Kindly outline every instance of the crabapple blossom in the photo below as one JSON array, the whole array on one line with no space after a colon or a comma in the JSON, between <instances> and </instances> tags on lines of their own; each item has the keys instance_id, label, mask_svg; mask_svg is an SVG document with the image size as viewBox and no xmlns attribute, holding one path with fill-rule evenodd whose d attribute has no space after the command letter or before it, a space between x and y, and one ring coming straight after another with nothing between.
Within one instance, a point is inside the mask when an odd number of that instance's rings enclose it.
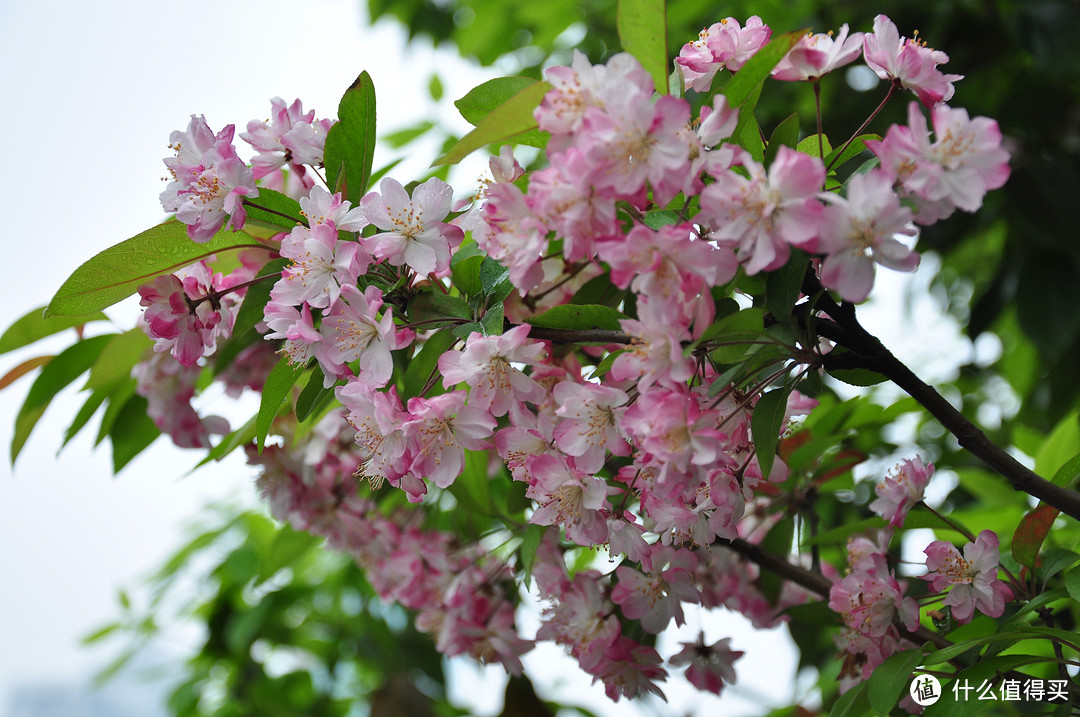
<instances>
[{"instance_id":1,"label":"crabapple blossom","mask_svg":"<svg viewBox=\"0 0 1080 717\"><path fill-rule=\"evenodd\" d=\"M346 364L360 360L358 379L372 387L384 386L391 376L393 368L390 351L402 348L412 342L413 332L407 329L397 330L394 325L392 313L388 307L379 319L376 314L383 305L383 293L378 287L370 286L363 294L352 284L341 287L340 298L331 306L328 314L324 316L320 330L322 337L322 352L316 354L323 368L327 386L332 385L334 378L350 373Z\"/></svg>"},{"instance_id":2,"label":"crabapple blossom","mask_svg":"<svg viewBox=\"0 0 1080 717\"><path fill-rule=\"evenodd\" d=\"M962 555L952 543L940 540L932 542L926 549L928 574L922 578L930 583L931 590L941 592L951 587L943 603L952 607L952 616L961 624L970 622L976 609L991 617L1000 617L1004 612L1005 603L1013 598L1012 590L1002 581L997 578L1000 558L997 535L992 531L983 529L974 541L966 544Z\"/></svg>"},{"instance_id":3,"label":"crabapple blossom","mask_svg":"<svg viewBox=\"0 0 1080 717\"><path fill-rule=\"evenodd\" d=\"M669 663L673 666L687 666L686 676L689 682L699 689L719 695L725 684L732 684L736 682L736 675L733 665L736 660L744 655L743 651L732 650L730 646L731 638L724 638L710 645L706 644L704 633L700 632L696 642L682 642L683 650L670 658Z\"/></svg>"},{"instance_id":4,"label":"crabapple blossom","mask_svg":"<svg viewBox=\"0 0 1080 717\"><path fill-rule=\"evenodd\" d=\"M874 32L865 34L863 38L864 55L867 65L882 79L895 80L904 88L913 91L924 106L931 108L952 98L954 91L953 82L963 79L963 75L943 74L936 67L949 61L948 54L930 48L916 36L910 39L900 37L895 24L886 15L877 15L874 22Z\"/></svg>"},{"instance_id":5,"label":"crabapple blossom","mask_svg":"<svg viewBox=\"0 0 1080 717\"><path fill-rule=\"evenodd\" d=\"M311 227L297 226L282 240L280 255L292 261L275 287L274 300L296 306L305 303L314 308L326 308L337 301L343 286L355 284L358 276L366 271L372 257L356 242L339 240L337 231L331 223L319 223Z\"/></svg>"},{"instance_id":6,"label":"crabapple blossom","mask_svg":"<svg viewBox=\"0 0 1080 717\"><path fill-rule=\"evenodd\" d=\"M330 224L339 231L360 232L368 223L361 208L351 208L350 202L342 199L341 193L331 194L321 187L315 186L304 196L299 199L300 209L300 214L306 218L311 226L326 224Z\"/></svg>"},{"instance_id":7,"label":"crabapple blossom","mask_svg":"<svg viewBox=\"0 0 1080 717\"><path fill-rule=\"evenodd\" d=\"M655 545L650 553L649 564L645 575L623 564L616 569L618 583L612 591L612 601L619 605L624 615L630 619L640 619L643 629L653 634L660 633L673 618L678 626L683 624L684 618L681 602L695 602L699 601L699 594L693 583L692 575L699 561L691 550Z\"/></svg>"},{"instance_id":8,"label":"crabapple blossom","mask_svg":"<svg viewBox=\"0 0 1080 717\"><path fill-rule=\"evenodd\" d=\"M440 488L448 488L461 473L464 466L464 449L481 450L489 445L487 441L493 434L496 422L487 411L465 405L465 391L456 391L428 398L418 397L410 398L407 405L409 417L402 425L413 460L409 470L417 476L425 477Z\"/></svg>"},{"instance_id":9,"label":"crabapple blossom","mask_svg":"<svg viewBox=\"0 0 1080 717\"><path fill-rule=\"evenodd\" d=\"M617 456L629 455L630 446L621 427L622 416L626 410L625 405L629 399L626 393L616 388L587 383L564 382L555 386L553 394L557 405L556 415L562 419L555 428L554 435L555 445L569 456L573 456L575 468L586 473L595 473L602 467L608 451Z\"/></svg>"},{"instance_id":10,"label":"crabapple blossom","mask_svg":"<svg viewBox=\"0 0 1080 717\"><path fill-rule=\"evenodd\" d=\"M302 165L318 166L322 163L326 136L333 122L327 119L315 121L313 109L305 114L299 99L287 106L280 97L271 99L272 113L269 121L249 121L247 131L239 135L259 153L251 160L255 179L259 179L287 165L293 173L299 175L309 189L313 187L313 181L306 175Z\"/></svg>"},{"instance_id":11,"label":"crabapple blossom","mask_svg":"<svg viewBox=\"0 0 1080 717\"><path fill-rule=\"evenodd\" d=\"M958 208L971 213L978 210L987 191L1001 187L1010 175L1009 154L1001 145L1002 137L996 122L984 117L970 118L965 110L940 105L931 110L935 141L931 142L927 121L916 103L910 103L907 128L895 125L890 127L883 140L867 140L867 147L880 158L883 170L895 181L903 197L913 198L917 209L914 221L927 225L948 217Z\"/></svg>"},{"instance_id":12,"label":"crabapple blossom","mask_svg":"<svg viewBox=\"0 0 1080 717\"><path fill-rule=\"evenodd\" d=\"M792 81L815 80L855 60L863 52L863 33L857 32L848 37L848 24L844 23L835 39L832 32L804 35L780 62L772 72L772 78L779 80Z\"/></svg>"},{"instance_id":13,"label":"crabapple blossom","mask_svg":"<svg viewBox=\"0 0 1080 717\"><path fill-rule=\"evenodd\" d=\"M154 351L169 351L183 366L193 366L200 358L213 354L219 338L226 338L230 335L237 305L235 293L219 297L215 294L243 281L241 273L228 277L213 273L205 262L200 261L173 275L166 274L155 278L152 283L139 286L140 304L147 308L143 315L143 328L155 342Z\"/></svg>"},{"instance_id":14,"label":"crabapple blossom","mask_svg":"<svg viewBox=\"0 0 1080 717\"><path fill-rule=\"evenodd\" d=\"M528 460L528 470L535 481L525 494L536 501L538 506L528 522L538 525L559 525L565 528L567 539L579 545L592 546L607 543L608 535L606 518L603 512L609 494L617 489L608 487L602 479L569 467L560 459L550 454L536 456Z\"/></svg>"},{"instance_id":15,"label":"crabapple blossom","mask_svg":"<svg viewBox=\"0 0 1080 717\"><path fill-rule=\"evenodd\" d=\"M229 433L229 424L225 419L218 416L200 417L191 404L201 369L195 365L185 366L168 353L155 353L133 367L132 375L136 380L135 392L147 400L147 414L161 432L169 436L179 448L210 448L209 436L214 434L223 435Z\"/></svg>"},{"instance_id":16,"label":"crabapple blossom","mask_svg":"<svg viewBox=\"0 0 1080 717\"><path fill-rule=\"evenodd\" d=\"M845 301L859 303L867 298L873 285L876 262L897 271L915 271L920 256L896 238L900 236L915 236L917 231L912 223L912 212L901 204L899 196L893 191L892 180L885 172L875 169L868 173L855 175L849 182L846 198L829 192L824 197L828 202L822 212L818 248L826 257L820 269L822 285L837 290Z\"/></svg>"},{"instance_id":17,"label":"crabapple blossom","mask_svg":"<svg viewBox=\"0 0 1080 717\"><path fill-rule=\"evenodd\" d=\"M447 388L463 383L469 384L469 404L491 412L496 417L506 415L514 405L526 401L539 404L547 393L537 382L511 364L534 365L543 362L547 353L542 342L527 340L530 326L520 325L498 336L484 337L475 331L468 337L464 351L444 353L439 359L438 367Z\"/></svg>"},{"instance_id":18,"label":"crabapple blossom","mask_svg":"<svg viewBox=\"0 0 1080 717\"><path fill-rule=\"evenodd\" d=\"M159 198L165 211L175 212L178 220L187 225L187 236L196 242L206 242L225 224L226 216L230 217L229 226L234 232L243 226L246 216L242 201L244 197L258 197L258 191L252 171L237 155L232 143L234 126L230 124L215 136L203 117L192 115L186 132L174 131L170 136L170 146L177 156L163 160L173 179Z\"/></svg>"},{"instance_id":19,"label":"crabapple blossom","mask_svg":"<svg viewBox=\"0 0 1080 717\"><path fill-rule=\"evenodd\" d=\"M369 222L384 231L371 237L366 241L370 251L378 260L385 260L395 266L407 265L421 276L444 271L449 267L450 250L462 240L461 228L442 222L451 209L452 187L437 178L431 178L414 189L411 198L399 182L389 177L380 182L380 192L369 192L361 201L361 206Z\"/></svg>"},{"instance_id":20,"label":"crabapple blossom","mask_svg":"<svg viewBox=\"0 0 1080 717\"><path fill-rule=\"evenodd\" d=\"M890 528L898 528L902 525L911 507L921 501L926 487L934 472L933 463L923 465L921 457L917 456L913 459L906 459L900 464L880 483L875 486L877 497L868 507L887 521Z\"/></svg>"},{"instance_id":21,"label":"crabapple blossom","mask_svg":"<svg viewBox=\"0 0 1080 717\"><path fill-rule=\"evenodd\" d=\"M748 274L777 269L788 261L791 245L812 248L811 242L817 238L822 206L817 197L825 178L825 169L821 159L781 146L768 171L744 152L738 162L749 172L749 179L733 172L725 172L703 190L701 197L701 221L711 229L710 238L720 242L733 242Z\"/></svg>"},{"instance_id":22,"label":"crabapple blossom","mask_svg":"<svg viewBox=\"0 0 1080 717\"><path fill-rule=\"evenodd\" d=\"M761 18L755 15L748 18L744 27L732 16L701 30L697 40L684 45L676 61L683 69L685 88L701 92L708 91L717 72L723 68L736 73L760 49L767 43L771 36L771 29L762 22Z\"/></svg>"}]
</instances>

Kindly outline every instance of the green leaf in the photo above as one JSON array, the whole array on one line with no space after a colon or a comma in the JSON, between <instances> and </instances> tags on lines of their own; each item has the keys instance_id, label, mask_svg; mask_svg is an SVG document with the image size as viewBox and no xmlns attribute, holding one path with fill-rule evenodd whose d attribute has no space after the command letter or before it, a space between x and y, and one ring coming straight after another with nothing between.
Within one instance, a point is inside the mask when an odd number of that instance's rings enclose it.
<instances>
[{"instance_id":1,"label":"green leaf","mask_svg":"<svg viewBox=\"0 0 1080 717\"><path fill-rule=\"evenodd\" d=\"M159 275L180 269L210 255L230 249L264 246L244 232L220 231L205 243L195 243L187 237L185 225L177 221L168 221L141 233L94 256L77 269L61 286L46 308L46 316L82 316L93 314L133 294L139 286Z\"/></svg>"},{"instance_id":2,"label":"green leaf","mask_svg":"<svg viewBox=\"0 0 1080 717\"><path fill-rule=\"evenodd\" d=\"M796 146L796 149L801 152L816 157L820 157L820 151L823 150L827 157L832 152L832 148L827 136L821 134L821 145L819 149L819 135L815 134L801 140Z\"/></svg>"},{"instance_id":3,"label":"green leaf","mask_svg":"<svg viewBox=\"0 0 1080 717\"><path fill-rule=\"evenodd\" d=\"M776 450L785 414L788 395L791 389L788 384L783 387L763 394L754 408L751 421L753 439L762 476L768 478L776 456Z\"/></svg>"},{"instance_id":4,"label":"green leaf","mask_svg":"<svg viewBox=\"0 0 1080 717\"><path fill-rule=\"evenodd\" d=\"M1065 466L1080 453L1080 415L1074 410L1058 422L1035 456L1035 472L1042 476L1051 476Z\"/></svg>"},{"instance_id":5,"label":"green leaf","mask_svg":"<svg viewBox=\"0 0 1080 717\"><path fill-rule=\"evenodd\" d=\"M601 329L612 330L621 330L620 320L629 318L612 307L601 305L592 305L570 304L557 306L527 320L529 324L539 327L556 329L579 330Z\"/></svg>"},{"instance_id":6,"label":"green leaf","mask_svg":"<svg viewBox=\"0 0 1080 717\"><path fill-rule=\"evenodd\" d=\"M433 167L455 164L473 151L485 145L511 138L538 127L537 121L533 118L533 111L539 105L547 91L551 89L551 85L545 82L536 82L523 88L484 117L475 128L433 163Z\"/></svg>"},{"instance_id":7,"label":"green leaf","mask_svg":"<svg viewBox=\"0 0 1080 717\"><path fill-rule=\"evenodd\" d=\"M231 364L239 353L249 346L264 339L255 327L264 320L264 310L275 282L270 279L251 284L247 289L234 321L232 336L220 347L215 356L214 368L218 374ZM279 274L290 261L283 258L268 263L258 273L259 277Z\"/></svg>"},{"instance_id":8,"label":"green leaf","mask_svg":"<svg viewBox=\"0 0 1080 717\"><path fill-rule=\"evenodd\" d=\"M805 252L796 249L791 252L790 260L780 269L768 273L766 277L766 304L770 312L777 321L787 325L792 323L792 310L800 295L803 282L806 274L809 258Z\"/></svg>"},{"instance_id":9,"label":"green leaf","mask_svg":"<svg viewBox=\"0 0 1080 717\"><path fill-rule=\"evenodd\" d=\"M89 370L107 345L115 335L104 335L80 341L66 349L44 365L31 387L27 397L17 415L11 447L11 462L14 463L37 422L44 413L54 396L83 373Z\"/></svg>"},{"instance_id":10,"label":"green leaf","mask_svg":"<svg viewBox=\"0 0 1080 717\"><path fill-rule=\"evenodd\" d=\"M520 561L521 567L524 572L523 584L527 585L531 576L531 571L535 561L536 553L541 543L547 527L533 524L529 524L525 529L522 539L522 543L519 549Z\"/></svg>"},{"instance_id":11,"label":"green leaf","mask_svg":"<svg viewBox=\"0 0 1080 717\"><path fill-rule=\"evenodd\" d=\"M61 444L61 448L67 445L81 430L86 425L97 410L104 402L111 392L113 387L111 387L107 390L102 390L94 391L79 410L69 426L65 430L63 439Z\"/></svg>"},{"instance_id":12,"label":"green leaf","mask_svg":"<svg viewBox=\"0 0 1080 717\"><path fill-rule=\"evenodd\" d=\"M434 127L434 123L429 120L425 120L407 128L386 134L382 136L382 141L386 144L396 149L400 148L413 141Z\"/></svg>"},{"instance_id":13,"label":"green leaf","mask_svg":"<svg viewBox=\"0 0 1080 717\"><path fill-rule=\"evenodd\" d=\"M112 446L113 472L118 474L121 469L159 436L160 432L147 412L148 407L147 400L141 396L134 395L124 404L112 425L109 435Z\"/></svg>"},{"instance_id":14,"label":"green leaf","mask_svg":"<svg viewBox=\"0 0 1080 717\"><path fill-rule=\"evenodd\" d=\"M437 73L433 73L429 81L428 86L429 94L433 101L437 102L442 99L444 92L442 81Z\"/></svg>"},{"instance_id":15,"label":"green leaf","mask_svg":"<svg viewBox=\"0 0 1080 717\"><path fill-rule=\"evenodd\" d=\"M764 157L766 165L770 165L775 158L781 146L786 146L794 149L798 143L800 127L798 113L793 113L783 120L774 130L770 137Z\"/></svg>"},{"instance_id":16,"label":"green leaf","mask_svg":"<svg viewBox=\"0 0 1080 717\"><path fill-rule=\"evenodd\" d=\"M1080 474L1080 455L1076 455L1057 470L1052 479L1053 484L1065 487L1071 487Z\"/></svg>"},{"instance_id":17,"label":"green leaf","mask_svg":"<svg viewBox=\"0 0 1080 717\"><path fill-rule=\"evenodd\" d=\"M91 316L67 317L56 316L47 318L44 315L45 307L40 307L30 311L12 324L0 337L0 354L4 353L26 346L46 337L73 327L78 327L93 321L108 320L107 316L100 312Z\"/></svg>"},{"instance_id":18,"label":"green leaf","mask_svg":"<svg viewBox=\"0 0 1080 717\"><path fill-rule=\"evenodd\" d=\"M1011 549L1013 557L1022 565L1034 568L1037 560L1038 554L1045 539L1049 533L1060 511L1052 506L1041 504L1027 513L1020 522L1013 536Z\"/></svg>"},{"instance_id":19,"label":"green leaf","mask_svg":"<svg viewBox=\"0 0 1080 717\"><path fill-rule=\"evenodd\" d=\"M453 284L459 291L470 297L480 294L482 287L480 279L481 266L485 257L479 253L465 258L453 264L451 268Z\"/></svg>"},{"instance_id":20,"label":"green leaf","mask_svg":"<svg viewBox=\"0 0 1080 717\"><path fill-rule=\"evenodd\" d=\"M257 417L253 416L242 427L231 432L222 438L220 442L211 449L206 457L194 467L198 468L212 461L219 461L234 450L251 442L255 439Z\"/></svg>"},{"instance_id":21,"label":"green leaf","mask_svg":"<svg viewBox=\"0 0 1080 717\"><path fill-rule=\"evenodd\" d=\"M450 491L458 500L485 515L494 515L494 510L490 489L490 479L488 475L488 453L484 451L476 451L465 449L465 462L462 472L450 487Z\"/></svg>"},{"instance_id":22,"label":"green leaf","mask_svg":"<svg viewBox=\"0 0 1080 717\"><path fill-rule=\"evenodd\" d=\"M536 80L532 78L520 76L493 78L471 89L466 95L454 102L462 117L475 127L495 109L510 99L519 92L535 84Z\"/></svg>"},{"instance_id":23,"label":"green leaf","mask_svg":"<svg viewBox=\"0 0 1080 717\"><path fill-rule=\"evenodd\" d=\"M318 415L320 411L330 400L334 396L335 388L332 384L329 388L323 386L324 376L321 366L315 365L309 380L298 397L296 403L296 416L298 421L303 422L313 415Z\"/></svg>"},{"instance_id":24,"label":"green leaf","mask_svg":"<svg viewBox=\"0 0 1080 717\"><path fill-rule=\"evenodd\" d=\"M371 78L365 70L357 78L341 98L338 109L339 121L333 125L327 135L324 153L328 185L335 191L339 191L356 207L369 187L376 141L376 96Z\"/></svg>"},{"instance_id":25,"label":"green leaf","mask_svg":"<svg viewBox=\"0 0 1080 717\"><path fill-rule=\"evenodd\" d=\"M502 303L497 303L488 309L485 313L481 321L484 336L494 336L503 334L504 322L504 309Z\"/></svg>"},{"instance_id":26,"label":"green leaf","mask_svg":"<svg viewBox=\"0 0 1080 717\"><path fill-rule=\"evenodd\" d=\"M1065 583L1066 589L1073 600L1080 602L1080 568L1074 568L1065 576Z\"/></svg>"},{"instance_id":27,"label":"green leaf","mask_svg":"<svg viewBox=\"0 0 1080 717\"><path fill-rule=\"evenodd\" d=\"M922 659L922 648L914 648L892 655L873 671L868 681L867 692L871 706L878 715L888 715L905 692L912 674Z\"/></svg>"},{"instance_id":28,"label":"green leaf","mask_svg":"<svg viewBox=\"0 0 1080 717\"><path fill-rule=\"evenodd\" d=\"M436 290L417 294L409 302L407 309L407 315L411 323L417 323L424 322L422 328L429 329L454 324L459 324L464 320L470 320L474 318L473 311L465 301L458 297L450 296Z\"/></svg>"},{"instance_id":29,"label":"green leaf","mask_svg":"<svg viewBox=\"0 0 1080 717\"><path fill-rule=\"evenodd\" d=\"M289 362L289 357L283 355L267 377L262 394L261 401L256 423L256 443L260 456L264 446L266 437L273 421L290 390L304 370L303 366L294 365Z\"/></svg>"},{"instance_id":30,"label":"green leaf","mask_svg":"<svg viewBox=\"0 0 1080 717\"><path fill-rule=\"evenodd\" d=\"M134 328L124 333L113 336L91 368L89 376L84 388L92 391L108 389L129 377L134 366L154 344L141 328Z\"/></svg>"},{"instance_id":31,"label":"green leaf","mask_svg":"<svg viewBox=\"0 0 1080 717\"><path fill-rule=\"evenodd\" d=\"M772 36L771 40L748 60L744 66L732 76L722 92L726 97L730 106L738 108L742 111L752 111L753 103L748 101L756 97L765 81L779 62L806 33L805 29Z\"/></svg>"},{"instance_id":32,"label":"green leaf","mask_svg":"<svg viewBox=\"0 0 1080 717\"><path fill-rule=\"evenodd\" d=\"M761 547L770 553L781 556L787 556L791 552L794 535L794 518L786 515L770 529L761 543ZM771 571L762 571L759 580L759 584L762 592L772 605L776 605L783 585L783 579L777 574Z\"/></svg>"},{"instance_id":33,"label":"green leaf","mask_svg":"<svg viewBox=\"0 0 1080 717\"><path fill-rule=\"evenodd\" d=\"M247 215L247 221L277 231L284 229L290 231L299 224L306 224L298 201L279 192L265 188L260 188L258 196L249 200L244 198L244 204Z\"/></svg>"},{"instance_id":34,"label":"green leaf","mask_svg":"<svg viewBox=\"0 0 1080 717\"><path fill-rule=\"evenodd\" d=\"M855 137L847 147L843 147L832 150L826 141L825 148L825 165L833 171L842 166L851 159L857 156L867 149L865 140L880 140L882 136L875 134L865 134ZM815 138L812 154L817 157L817 143Z\"/></svg>"},{"instance_id":35,"label":"green leaf","mask_svg":"<svg viewBox=\"0 0 1080 717\"><path fill-rule=\"evenodd\" d=\"M830 717L860 717L870 711L867 693L867 681L862 681L855 685L836 700L829 713Z\"/></svg>"},{"instance_id":36,"label":"green leaf","mask_svg":"<svg viewBox=\"0 0 1080 717\"><path fill-rule=\"evenodd\" d=\"M449 331L444 329L434 333L426 340L420 350L409 362L405 370L404 383L404 389L401 396L403 403L412 397L419 395L427 381L437 370L438 359L455 343L456 337Z\"/></svg>"},{"instance_id":37,"label":"green leaf","mask_svg":"<svg viewBox=\"0 0 1080 717\"><path fill-rule=\"evenodd\" d=\"M624 50L634 56L653 80L656 91L662 94L668 90L668 56L666 44L667 34L665 4L664 0L619 0L617 12L617 25L620 42Z\"/></svg>"},{"instance_id":38,"label":"green leaf","mask_svg":"<svg viewBox=\"0 0 1080 717\"><path fill-rule=\"evenodd\" d=\"M508 297L513 290L513 286L509 280L509 269L490 257L484 257L480 267L479 278L482 291L485 296L491 297L491 301L501 303Z\"/></svg>"}]
</instances>

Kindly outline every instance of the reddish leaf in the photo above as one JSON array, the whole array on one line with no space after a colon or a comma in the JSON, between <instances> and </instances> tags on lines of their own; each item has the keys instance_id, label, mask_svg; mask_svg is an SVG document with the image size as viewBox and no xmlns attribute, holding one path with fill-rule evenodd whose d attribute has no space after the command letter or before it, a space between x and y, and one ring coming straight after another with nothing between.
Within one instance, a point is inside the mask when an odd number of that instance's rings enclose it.
<instances>
[{"instance_id":1,"label":"reddish leaf","mask_svg":"<svg viewBox=\"0 0 1080 717\"><path fill-rule=\"evenodd\" d=\"M1034 567L1040 549L1046 537L1050 531L1060 511L1046 504L1041 504L1026 514L1019 524L1014 534L1012 544L1012 556L1022 565Z\"/></svg>"},{"instance_id":2,"label":"reddish leaf","mask_svg":"<svg viewBox=\"0 0 1080 717\"><path fill-rule=\"evenodd\" d=\"M49 362L55 356L51 355L47 355L29 359L15 367L0 379L0 390L5 388L19 378L33 370Z\"/></svg>"}]
</instances>

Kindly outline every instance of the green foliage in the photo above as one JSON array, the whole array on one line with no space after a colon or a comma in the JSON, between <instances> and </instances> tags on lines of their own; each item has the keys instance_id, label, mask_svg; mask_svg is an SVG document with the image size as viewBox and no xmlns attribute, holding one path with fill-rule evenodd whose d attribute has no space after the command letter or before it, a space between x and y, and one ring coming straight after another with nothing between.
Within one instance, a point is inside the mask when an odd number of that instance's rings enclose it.
<instances>
[{"instance_id":1,"label":"green foliage","mask_svg":"<svg viewBox=\"0 0 1080 717\"><path fill-rule=\"evenodd\" d=\"M652 78L656 90L662 94L666 93L668 85L668 76L669 56L666 43L667 20L664 0L618 0L617 23L619 38L623 49L633 55Z\"/></svg>"},{"instance_id":2,"label":"green foliage","mask_svg":"<svg viewBox=\"0 0 1080 717\"><path fill-rule=\"evenodd\" d=\"M77 317L63 316L44 317L45 307L39 307L28 312L6 329L0 337L0 354L5 353L26 346L46 337L60 332L70 328L79 328L90 322L108 320L107 316L103 313Z\"/></svg>"},{"instance_id":3,"label":"green foliage","mask_svg":"<svg viewBox=\"0 0 1080 717\"><path fill-rule=\"evenodd\" d=\"M371 179L376 137L376 102L374 86L367 71L361 73L344 94L338 108L338 122L328 131L324 152L328 184L357 206L367 190Z\"/></svg>"},{"instance_id":4,"label":"green foliage","mask_svg":"<svg viewBox=\"0 0 1080 717\"><path fill-rule=\"evenodd\" d=\"M84 317L93 314L133 294L139 286L162 274L178 270L210 255L232 249L263 247L258 241L244 232L234 232L223 229L205 243L195 243L188 238L185 225L177 221L167 221L99 253L80 266L61 286L46 309L46 316Z\"/></svg>"},{"instance_id":5,"label":"green foliage","mask_svg":"<svg viewBox=\"0 0 1080 717\"><path fill-rule=\"evenodd\" d=\"M551 86L545 82L534 82L518 91L487 114L480 120L476 127L434 162L432 166L450 165L455 164L472 152L488 144L511 139L537 128L537 122L533 116L533 112Z\"/></svg>"}]
</instances>

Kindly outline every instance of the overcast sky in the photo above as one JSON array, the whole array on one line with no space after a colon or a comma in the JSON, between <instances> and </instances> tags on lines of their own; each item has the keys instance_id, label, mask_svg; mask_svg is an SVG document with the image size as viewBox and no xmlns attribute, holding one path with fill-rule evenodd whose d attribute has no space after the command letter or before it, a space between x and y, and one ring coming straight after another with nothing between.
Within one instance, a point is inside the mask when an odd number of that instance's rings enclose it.
<instances>
[{"instance_id":1,"label":"overcast sky","mask_svg":"<svg viewBox=\"0 0 1080 717\"><path fill-rule=\"evenodd\" d=\"M364 68L374 77L381 130L408 125L437 111L426 90L432 67L437 66L447 89L442 111L451 118L449 102L492 74L426 48L406 47L399 27L389 24L366 30L359 0L190 0L183 3L102 1L90 3L52 3L11 0L0 4L0 95L6 103L0 121L7 166L0 179L4 222L5 273L0 285L0 323L5 327L28 310L45 304L65 277L90 256L163 220L159 201L169 132L185 127L191 114L204 114L212 129L269 116L269 98L300 99L320 117L334 116L340 94ZM0 611L0 717L11 685L29 681L80 679L100 668L107 654L78 648L78 638L117 615L116 589L132 587L184 539L183 525L192 521L208 501L227 499L251 506L255 501L250 472L239 457L185 478L198 455L172 449L162 440L113 479L107 448L91 449L92 427L57 457L61 435L81 401L69 389L45 416L12 471L7 461L13 417L30 386L25 378L0 394ZM707 622L710 640L736 633L733 647L748 652L740 667L743 694L770 693L782 701L794 698L793 687L776 676L793 674L793 655L783 653L778 635L753 636L727 614ZM30 356L62 350L65 339L0 356L0 375ZM131 327L138 308L131 301L112 312L121 330ZM670 692L674 708L693 709L695 697ZM541 664L559 649L549 646L531 664ZM691 639L700 625L693 619L681 639ZM463 195L476 185L471 179L456 188ZM587 685L583 675L559 678ZM766 677L750 685L752 672Z\"/></svg>"}]
</instances>

